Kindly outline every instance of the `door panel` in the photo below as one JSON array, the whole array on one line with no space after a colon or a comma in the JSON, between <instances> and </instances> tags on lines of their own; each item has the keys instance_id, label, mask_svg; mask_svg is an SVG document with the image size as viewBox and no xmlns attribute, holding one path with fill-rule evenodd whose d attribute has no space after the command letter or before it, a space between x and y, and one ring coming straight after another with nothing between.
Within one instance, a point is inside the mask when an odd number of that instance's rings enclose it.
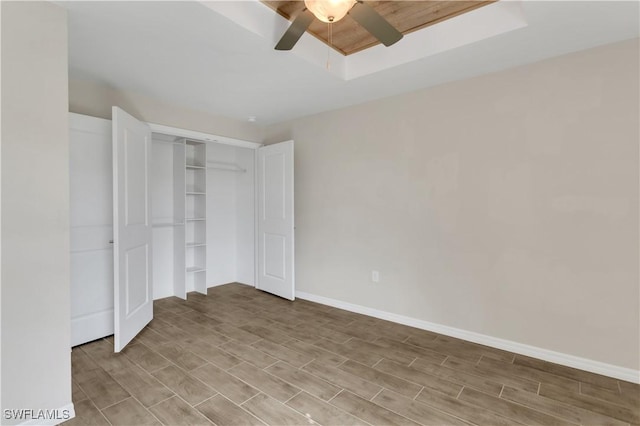
<instances>
[{"instance_id":1,"label":"door panel","mask_svg":"<svg viewBox=\"0 0 640 426\"><path fill-rule=\"evenodd\" d=\"M150 212L150 189L149 185L151 138L151 131L147 125L139 121L119 108L113 107L113 153L114 241L114 277L115 281L114 294L114 341L115 351L119 352L128 343L151 321L153 314L152 271L151 267L152 251L152 230Z\"/></svg>"},{"instance_id":2,"label":"door panel","mask_svg":"<svg viewBox=\"0 0 640 426\"><path fill-rule=\"evenodd\" d=\"M71 309L71 347L114 334L113 246L109 243L113 238L112 145L112 123L108 120L70 113L70 148L69 152L70 188Z\"/></svg>"},{"instance_id":3,"label":"door panel","mask_svg":"<svg viewBox=\"0 0 640 426\"><path fill-rule=\"evenodd\" d=\"M286 276L286 237L282 235L277 235L265 233L264 238L265 268L265 275L274 278L284 280Z\"/></svg>"},{"instance_id":4,"label":"door panel","mask_svg":"<svg viewBox=\"0 0 640 426\"><path fill-rule=\"evenodd\" d=\"M291 300L295 299L294 252L294 235L293 152L294 146L293 141L289 141L258 148L258 244L257 253L258 263L257 267L258 273L257 288Z\"/></svg>"}]
</instances>

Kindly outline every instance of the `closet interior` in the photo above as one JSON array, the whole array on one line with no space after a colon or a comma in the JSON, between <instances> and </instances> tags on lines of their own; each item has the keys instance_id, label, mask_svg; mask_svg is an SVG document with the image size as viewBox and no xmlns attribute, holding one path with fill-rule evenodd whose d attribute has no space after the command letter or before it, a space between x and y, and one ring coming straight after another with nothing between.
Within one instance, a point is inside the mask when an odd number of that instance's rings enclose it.
<instances>
[{"instance_id":1,"label":"closet interior","mask_svg":"<svg viewBox=\"0 0 640 426\"><path fill-rule=\"evenodd\" d=\"M153 237L153 286L154 299L174 296L185 298L188 292L195 291L205 294L208 287L233 282L240 282L254 286L254 204L255 200L254 185L255 150L161 134L153 133L151 165L151 192Z\"/></svg>"},{"instance_id":2,"label":"closet interior","mask_svg":"<svg viewBox=\"0 0 640 426\"><path fill-rule=\"evenodd\" d=\"M163 133L153 132L150 153L150 179L152 230L152 283L154 300L171 296L186 298L188 292L206 293L208 287L234 282L255 285L255 209L256 149ZM72 347L114 333L113 173L112 160L112 129L110 120L71 114L70 123L70 162L71 301Z\"/></svg>"}]
</instances>

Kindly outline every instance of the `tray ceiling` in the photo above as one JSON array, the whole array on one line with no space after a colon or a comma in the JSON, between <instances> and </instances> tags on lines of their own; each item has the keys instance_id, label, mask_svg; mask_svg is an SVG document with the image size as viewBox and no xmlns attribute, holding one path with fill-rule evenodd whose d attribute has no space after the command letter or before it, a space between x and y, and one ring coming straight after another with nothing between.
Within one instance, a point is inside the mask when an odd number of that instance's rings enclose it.
<instances>
[{"instance_id":1,"label":"tray ceiling","mask_svg":"<svg viewBox=\"0 0 640 426\"><path fill-rule=\"evenodd\" d=\"M277 51L273 48L290 23L261 1L228 1L61 1L54 3L67 10L69 30L69 75L76 88L72 103L108 116L112 102L128 106L134 112L153 104L153 115L170 121L173 105L194 110L193 114L209 114L220 117L214 121L229 129L251 116L257 116L256 126L267 125L490 73L597 46L638 37L640 13L638 1L499 1L406 35L403 40L389 48L379 45L348 56L331 51L331 70L326 69L328 47L310 34L303 35L292 52Z\"/></svg>"},{"instance_id":2,"label":"tray ceiling","mask_svg":"<svg viewBox=\"0 0 640 426\"><path fill-rule=\"evenodd\" d=\"M400 32L405 35L412 32L446 20L492 3L497 0L483 1L479 0L471 1L449 0L424 0L420 1L366 1L368 5L372 7ZM379 44L378 40L347 15L345 18L333 24L331 46L336 50L344 55L349 55ZM263 0L263 2L286 19L292 20L305 8L304 1L291 1ZM307 31L328 45L328 24L315 19Z\"/></svg>"}]
</instances>

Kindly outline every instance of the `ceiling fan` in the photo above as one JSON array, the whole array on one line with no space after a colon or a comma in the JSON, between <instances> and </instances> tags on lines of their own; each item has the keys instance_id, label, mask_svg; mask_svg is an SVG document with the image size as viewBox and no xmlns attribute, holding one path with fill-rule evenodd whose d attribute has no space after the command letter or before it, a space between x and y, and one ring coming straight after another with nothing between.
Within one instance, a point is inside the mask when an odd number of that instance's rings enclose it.
<instances>
[{"instance_id":1,"label":"ceiling fan","mask_svg":"<svg viewBox=\"0 0 640 426\"><path fill-rule=\"evenodd\" d=\"M330 24L338 21L348 14L359 24L386 46L390 46L400 40L404 36L383 17L370 6L366 4L361 0L304 0L305 7L294 20L275 47L276 50L291 50L310 25L315 17L320 20Z\"/></svg>"}]
</instances>

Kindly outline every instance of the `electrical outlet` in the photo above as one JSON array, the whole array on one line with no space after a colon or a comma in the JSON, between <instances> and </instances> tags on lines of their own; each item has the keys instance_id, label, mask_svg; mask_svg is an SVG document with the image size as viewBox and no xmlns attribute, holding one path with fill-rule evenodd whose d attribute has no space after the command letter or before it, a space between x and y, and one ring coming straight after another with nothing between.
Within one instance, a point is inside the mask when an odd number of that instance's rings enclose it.
<instances>
[{"instance_id":1,"label":"electrical outlet","mask_svg":"<svg viewBox=\"0 0 640 426\"><path fill-rule=\"evenodd\" d=\"M379 271L375 270L372 270L371 278L372 282L377 283L380 281L380 276Z\"/></svg>"}]
</instances>

